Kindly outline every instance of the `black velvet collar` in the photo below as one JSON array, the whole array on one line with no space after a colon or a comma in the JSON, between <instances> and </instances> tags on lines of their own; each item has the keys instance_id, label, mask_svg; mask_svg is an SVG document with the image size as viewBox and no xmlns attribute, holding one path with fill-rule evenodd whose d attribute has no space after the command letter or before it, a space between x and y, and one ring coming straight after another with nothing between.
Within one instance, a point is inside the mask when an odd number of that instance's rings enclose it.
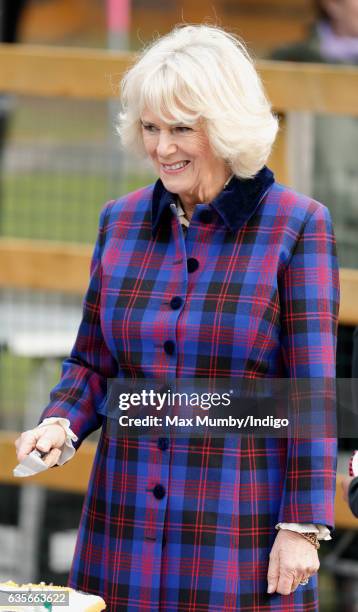
<instances>
[{"instance_id":1,"label":"black velvet collar","mask_svg":"<svg viewBox=\"0 0 358 612\"><path fill-rule=\"evenodd\" d=\"M257 174L254 178L245 180L239 179L235 176L230 180L228 184L222 191L210 204L218 213L229 230L236 232L243 226L254 213L258 207L263 197L274 182L274 175L270 169L264 166ZM154 237L162 219L163 213L169 210L170 204L176 201L176 195L166 190L161 180L159 178L154 187L152 202L152 230Z\"/></svg>"}]
</instances>

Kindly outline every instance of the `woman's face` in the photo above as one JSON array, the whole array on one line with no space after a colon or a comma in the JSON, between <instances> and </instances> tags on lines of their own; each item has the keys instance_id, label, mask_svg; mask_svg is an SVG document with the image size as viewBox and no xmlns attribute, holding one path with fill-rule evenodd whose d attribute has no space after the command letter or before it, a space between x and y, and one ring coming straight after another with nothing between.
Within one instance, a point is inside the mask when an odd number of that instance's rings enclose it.
<instances>
[{"instance_id":1,"label":"woman's face","mask_svg":"<svg viewBox=\"0 0 358 612\"><path fill-rule=\"evenodd\" d=\"M183 203L192 206L199 202L208 202L219 193L223 185L231 173L226 163L215 155L211 148L207 135L201 122L188 126L181 124L171 125L164 122L149 110L144 110L141 116L142 131L144 147L164 185L167 190L178 195Z\"/></svg>"}]
</instances>

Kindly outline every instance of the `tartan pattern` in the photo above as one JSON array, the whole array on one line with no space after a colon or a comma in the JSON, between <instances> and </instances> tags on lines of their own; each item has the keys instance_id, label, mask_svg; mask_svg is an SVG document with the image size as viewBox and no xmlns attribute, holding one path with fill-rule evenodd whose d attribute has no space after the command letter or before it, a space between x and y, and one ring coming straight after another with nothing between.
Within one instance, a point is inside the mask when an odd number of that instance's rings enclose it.
<instances>
[{"instance_id":1,"label":"tartan pattern","mask_svg":"<svg viewBox=\"0 0 358 612\"><path fill-rule=\"evenodd\" d=\"M266 167L251 181L241 181L234 177L212 204L197 204L185 240L172 197L159 182L108 204L102 211L80 329L70 357L64 362L62 379L51 393L50 403L40 418L55 416L68 417L80 444L89 432L101 426L107 378L272 377L334 377L339 292L335 242L327 208L274 182L272 173ZM309 522L333 525L336 458L336 441L245 437L170 439L169 449L161 448L157 439L113 438L103 426L83 510L69 584L75 588L103 595L109 610L214 612L219 611L318 611L316 576L290 596L266 595L268 556L276 534L274 526L277 522ZM176 295L185 300L180 308L172 309L169 301ZM156 484L162 485L164 494L160 499L152 493ZM197 259L198 267L189 273L187 259ZM163 349L166 341L173 341L171 354Z\"/></svg>"}]
</instances>

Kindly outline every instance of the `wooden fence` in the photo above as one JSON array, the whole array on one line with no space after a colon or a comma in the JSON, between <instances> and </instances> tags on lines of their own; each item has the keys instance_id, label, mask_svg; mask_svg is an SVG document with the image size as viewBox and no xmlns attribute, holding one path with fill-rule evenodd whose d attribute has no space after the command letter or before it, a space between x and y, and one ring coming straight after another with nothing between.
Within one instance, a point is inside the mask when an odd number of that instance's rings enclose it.
<instances>
[{"instance_id":1,"label":"wooden fence","mask_svg":"<svg viewBox=\"0 0 358 612\"><path fill-rule=\"evenodd\" d=\"M0 287L27 288L37 290L59 291L66 293L83 295L88 285L90 259L93 246L63 243L17 239L0 239ZM341 292L340 323L350 325L358 325L358 270L352 269L341 269L340 274Z\"/></svg>"},{"instance_id":2,"label":"wooden fence","mask_svg":"<svg viewBox=\"0 0 358 612\"><path fill-rule=\"evenodd\" d=\"M83 49L1 44L0 49L0 91L25 95L74 98L109 99L118 96L121 76L134 59L133 54ZM357 95L358 91L358 70L354 67L348 67L314 64L304 64L285 62L260 61L257 66L275 110L283 116L290 111L310 111L320 113L328 113L358 115ZM34 289L60 290L69 293L83 293L88 281L88 270L91 247L28 240L0 239L0 256L3 263L0 269L0 286L26 287ZM342 269L341 273L342 295L340 323L358 325L358 271ZM270 164L283 182L287 179L286 133L282 128Z\"/></svg>"},{"instance_id":3,"label":"wooden fence","mask_svg":"<svg viewBox=\"0 0 358 612\"><path fill-rule=\"evenodd\" d=\"M96 444L88 442L84 442L79 450L70 462L58 469L57 468L48 470L34 477L22 479L14 478L12 473L16 460L14 445L14 441L19 434L15 432L0 432L0 483L4 483L18 486L20 482L25 486L36 484L51 490L59 490L74 493L84 494L87 490L88 482L96 448ZM336 528L358 529L358 520L353 516L344 500L340 484L343 476L337 475L337 481L335 507Z\"/></svg>"},{"instance_id":4,"label":"wooden fence","mask_svg":"<svg viewBox=\"0 0 358 612\"><path fill-rule=\"evenodd\" d=\"M0 91L21 94L51 97L87 98L101 100L118 97L119 93L119 85L122 74L135 59L135 54L86 49L0 44ZM276 111L284 113L291 111L310 111L320 113L328 113L358 115L357 99L358 81L358 71L355 67L318 64L306 64L263 60L256 63L269 97Z\"/></svg>"}]
</instances>

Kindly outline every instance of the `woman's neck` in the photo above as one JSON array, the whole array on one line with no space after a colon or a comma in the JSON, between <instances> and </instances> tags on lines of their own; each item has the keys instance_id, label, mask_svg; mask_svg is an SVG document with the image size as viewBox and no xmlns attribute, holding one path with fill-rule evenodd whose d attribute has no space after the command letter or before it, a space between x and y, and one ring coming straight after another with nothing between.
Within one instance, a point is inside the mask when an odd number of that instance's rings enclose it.
<instances>
[{"instance_id":1,"label":"woman's neck","mask_svg":"<svg viewBox=\"0 0 358 612\"><path fill-rule=\"evenodd\" d=\"M224 182L222 180L219 186L217 186L211 190L203 191L195 195L181 194L177 194L182 207L188 220L191 220L193 213L195 208L198 203L208 203L215 199L221 192L226 186L229 182L233 176L234 173L228 172Z\"/></svg>"}]
</instances>

